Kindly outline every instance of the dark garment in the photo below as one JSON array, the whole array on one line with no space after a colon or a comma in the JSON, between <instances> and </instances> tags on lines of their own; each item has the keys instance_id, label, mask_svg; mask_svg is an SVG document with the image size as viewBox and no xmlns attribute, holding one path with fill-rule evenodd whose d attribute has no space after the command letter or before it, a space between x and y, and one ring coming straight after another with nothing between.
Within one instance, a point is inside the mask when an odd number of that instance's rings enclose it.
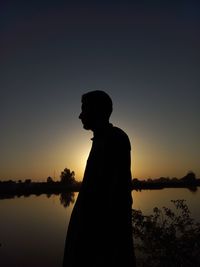
<instances>
[{"instance_id":1,"label":"dark garment","mask_svg":"<svg viewBox=\"0 0 200 267\"><path fill-rule=\"evenodd\" d=\"M92 148L88 158L83 180L80 191L73 209L67 233L64 256L63 267L76 267L80 266L95 267L112 267L116 266L131 267L135 266L134 255L132 232L131 217L132 199L131 194L130 143L127 135L120 129L109 124L103 131L94 136Z\"/></svg>"}]
</instances>

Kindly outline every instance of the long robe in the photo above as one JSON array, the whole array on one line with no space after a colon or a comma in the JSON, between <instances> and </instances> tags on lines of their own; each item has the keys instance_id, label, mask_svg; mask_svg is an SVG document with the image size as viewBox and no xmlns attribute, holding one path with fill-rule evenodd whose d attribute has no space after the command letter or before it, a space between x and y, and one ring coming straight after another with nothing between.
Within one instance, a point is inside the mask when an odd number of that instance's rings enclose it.
<instances>
[{"instance_id":1,"label":"long robe","mask_svg":"<svg viewBox=\"0 0 200 267\"><path fill-rule=\"evenodd\" d=\"M131 172L130 167L131 161L130 154L131 148L129 139L125 132L120 129L110 124L100 132L94 135L92 147L88 158L81 188L72 212L68 228L64 252L63 267L76 267L80 266L95 267L112 267L116 266L129 267L135 266L135 261L133 243L131 217L132 200L131 193Z\"/></svg>"}]
</instances>

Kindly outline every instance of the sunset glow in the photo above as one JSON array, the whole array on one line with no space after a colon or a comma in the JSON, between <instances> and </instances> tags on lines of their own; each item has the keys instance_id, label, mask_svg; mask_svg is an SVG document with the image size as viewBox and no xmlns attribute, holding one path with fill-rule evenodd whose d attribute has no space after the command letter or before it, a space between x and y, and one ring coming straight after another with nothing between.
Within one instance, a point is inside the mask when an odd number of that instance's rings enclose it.
<instances>
[{"instance_id":1,"label":"sunset glow","mask_svg":"<svg viewBox=\"0 0 200 267\"><path fill-rule=\"evenodd\" d=\"M66 167L74 171L78 181L82 179L87 158L90 150L92 133L84 130L78 117L80 112L82 94L90 90L103 89L113 98L114 109L110 122L123 129L129 136L132 146L132 176L140 179L164 177L183 177L190 169L200 176L200 137L199 103L200 95L199 85L200 81L198 60L200 43L199 34L199 9L189 1L158 4L136 4L124 3L122 6L104 1L91 5L87 3L80 5L64 3L53 1L46 6L34 1L25 2L21 5L14 2L12 8L6 3L1 9L3 21L2 39L0 52L2 73L0 99L1 136L0 141L0 180L19 179L45 180L49 175L57 181L62 170Z\"/></svg>"}]
</instances>

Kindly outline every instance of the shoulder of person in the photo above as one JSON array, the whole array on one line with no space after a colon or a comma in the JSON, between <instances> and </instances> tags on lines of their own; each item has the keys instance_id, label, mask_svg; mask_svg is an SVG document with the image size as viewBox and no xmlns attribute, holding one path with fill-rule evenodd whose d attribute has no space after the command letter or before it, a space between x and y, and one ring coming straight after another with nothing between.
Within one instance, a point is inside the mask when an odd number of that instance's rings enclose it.
<instances>
[{"instance_id":1,"label":"shoulder of person","mask_svg":"<svg viewBox=\"0 0 200 267\"><path fill-rule=\"evenodd\" d=\"M130 146L130 141L128 136L121 128L114 126L112 127L111 136L114 142L116 142L117 145L121 145L129 148L130 150L131 144Z\"/></svg>"}]
</instances>

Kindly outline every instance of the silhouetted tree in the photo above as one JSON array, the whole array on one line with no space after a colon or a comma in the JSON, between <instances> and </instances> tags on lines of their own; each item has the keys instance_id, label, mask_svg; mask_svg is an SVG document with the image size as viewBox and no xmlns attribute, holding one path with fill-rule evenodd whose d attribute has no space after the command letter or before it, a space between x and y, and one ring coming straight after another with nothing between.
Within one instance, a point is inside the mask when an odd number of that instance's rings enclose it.
<instances>
[{"instance_id":1,"label":"silhouetted tree","mask_svg":"<svg viewBox=\"0 0 200 267\"><path fill-rule=\"evenodd\" d=\"M71 185L75 183L75 173L73 170L71 173L70 169L66 168L61 172L60 179L61 179L61 183L68 184L66 185Z\"/></svg>"},{"instance_id":2,"label":"silhouetted tree","mask_svg":"<svg viewBox=\"0 0 200 267\"><path fill-rule=\"evenodd\" d=\"M49 176L47 179L47 183L52 183L53 181L52 177Z\"/></svg>"},{"instance_id":3,"label":"silhouetted tree","mask_svg":"<svg viewBox=\"0 0 200 267\"><path fill-rule=\"evenodd\" d=\"M192 182L196 181L196 174L192 171L190 171L181 179L188 182Z\"/></svg>"}]
</instances>

